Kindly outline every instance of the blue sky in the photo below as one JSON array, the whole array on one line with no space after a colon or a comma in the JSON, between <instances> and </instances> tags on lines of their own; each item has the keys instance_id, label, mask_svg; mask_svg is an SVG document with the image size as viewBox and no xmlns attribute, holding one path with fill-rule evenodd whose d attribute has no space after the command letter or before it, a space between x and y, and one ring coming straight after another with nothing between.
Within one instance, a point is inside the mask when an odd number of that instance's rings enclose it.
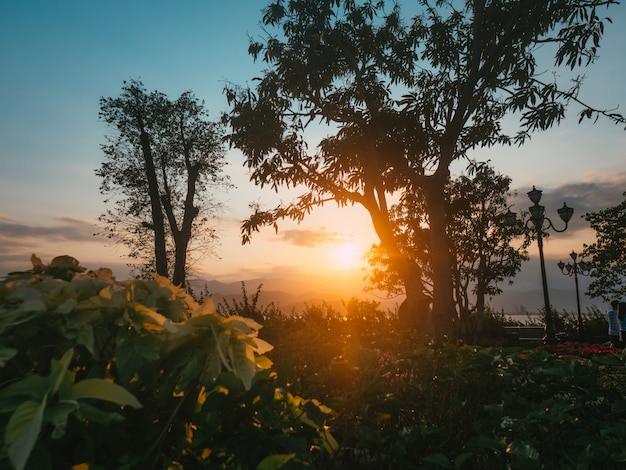
<instances>
[{"instance_id":1,"label":"blue sky","mask_svg":"<svg viewBox=\"0 0 626 470\"><path fill-rule=\"evenodd\" d=\"M260 69L247 54L248 35L259 36L260 10L266 2L249 0L130 1L4 0L0 3L0 243L0 276L13 269L27 268L32 251L45 260L59 254L71 254L88 267L110 266L124 273L122 252L93 237L95 219L105 209L94 172L102 160L100 145L108 128L98 120L99 98L119 95L124 79L141 78L148 90L158 90L174 98L189 88L205 102L213 120L228 108L222 92L225 80L243 84L250 81ZM623 128L604 121L577 125L573 114L560 127L538 136L522 148L490 149L475 156L491 160L499 171L512 177L514 186L522 195L516 208L527 208L526 192L534 185L544 190L544 202L550 214L565 200L577 210L572 230L550 240L545 254L558 259L594 240L577 215L618 203L626 186L626 134ZM217 226L222 236L220 259L210 259L197 268L210 278L232 280L263 276L291 276L343 268L333 260L339 242L349 240L363 250L376 241L366 212L358 208L340 211L326 207L299 226L286 224L277 237L271 230L255 238L251 246L239 246L239 222L248 215L248 202L259 201L271 206L278 198L247 183L240 154L231 150L229 172L237 188L224 196L225 210ZM614 24L608 26L598 63L586 71L587 79L581 98L602 109L620 106L619 111L626 112L625 63L624 59L626 8L622 4L612 9Z\"/></svg>"}]
</instances>

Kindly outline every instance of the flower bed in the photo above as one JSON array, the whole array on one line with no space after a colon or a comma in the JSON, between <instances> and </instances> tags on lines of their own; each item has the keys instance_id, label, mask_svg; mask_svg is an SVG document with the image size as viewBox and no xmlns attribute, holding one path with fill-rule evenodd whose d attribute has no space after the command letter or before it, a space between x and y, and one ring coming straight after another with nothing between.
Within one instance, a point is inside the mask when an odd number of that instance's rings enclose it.
<instances>
[{"instance_id":1,"label":"flower bed","mask_svg":"<svg viewBox=\"0 0 626 470\"><path fill-rule=\"evenodd\" d=\"M539 346L538 349L543 349L547 351L552 352L559 356L566 355L574 355L588 358L594 356L610 355L617 352L623 352L616 349L610 345L603 344L570 342L565 342L554 345L547 345Z\"/></svg>"}]
</instances>

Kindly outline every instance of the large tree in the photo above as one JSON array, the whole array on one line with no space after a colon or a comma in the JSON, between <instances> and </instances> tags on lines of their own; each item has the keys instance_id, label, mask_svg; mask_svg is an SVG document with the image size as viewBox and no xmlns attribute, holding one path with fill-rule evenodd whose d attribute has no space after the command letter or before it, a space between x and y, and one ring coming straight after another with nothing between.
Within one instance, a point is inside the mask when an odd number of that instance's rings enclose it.
<instances>
[{"instance_id":1,"label":"large tree","mask_svg":"<svg viewBox=\"0 0 626 470\"><path fill-rule=\"evenodd\" d=\"M387 8L383 1L325 0L275 0L264 9L263 22L267 36L250 44L249 52L268 66L253 89L226 89L232 108L229 118L232 143L243 151L254 182L278 190L284 186L302 186L306 190L294 203L263 211L260 206L242 227L244 243L259 228L285 217L300 221L311 209L332 199L340 205L361 203L369 212L382 245L397 265L405 286L409 310L417 314L426 314L420 268L403 257L397 245L389 217L388 196L421 190L425 198L428 214L433 287L432 324L437 333L454 335L454 323L458 316L454 303L452 261L446 226L445 189L452 163L473 149L500 144L522 144L532 131L550 128L562 119L568 102L576 101L581 80L568 76L565 89L543 67L537 68L539 50L544 60L552 52L555 65L573 69L592 63L604 29L599 10L615 0L514 0L418 1L418 12L405 24L398 4ZM328 135L311 152L306 139L320 132L320 125ZM602 113L622 123L624 118L583 106L580 118ZM519 127L505 130L503 121L508 117L507 126L519 119Z\"/></svg>"},{"instance_id":2,"label":"large tree","mask_svg":"<svg viewBox=\"0 0 626 470\"><path fill-rule=\"evenodd\" d=\"M469 320L469 312L484 313L486 298L501 294L500 283L513 278L521 268L522 262L528 260L527 249L531 239L519 220L513 227L505 224L503 218L506 212L511 179L496 172L489 164L470 161L465 173L451 180L446 188L447 233L450 240L453 263L453 280L455 300L458 306L461 319ZM430 262L430 242L427 213L424 197L418 192L407 193L390 209L397 242L406 257L422 267L424 286L432 286ZM395 294L404 293L402 284L393 264L389 262L381 245L374 245L368 254L371 267L369 279L374 288L382 289Z\"/></svg>"},{"instance_id":3,"label":"large tree","mask_svg":"<svg viewBox=\"0 0 626 470\"><path fill-rule=\"evenodd\" d=\"M223 132L218 124L208 120L204 104L189 91L184 92L174 101L158 91L148 92L139 80L124 82L121 95L115 98L100 98L100 117L116 131L107 136L108 144L101 146L106 158L95 173L102 179L100 192L110 197L105 201L113 203L113 207L99 218L108 237L130 247L130 257L142 262L139 272L153 271L172 280L175 285L185 285L189 263L189 251L193 245L208 251L218 240L214 229L207 225L218 206L217 200L208 193L209 188L228 187L228 176L223 173L224 155Z\"/></svg>"},{"instance_id":4,"label":"large tree","mask_svg":"<svg viewBox=\"0 0 626 470\"><path fill-rule=\"evenodd\" d=\"M586 293L593 298L601 298L606 302L626 296L626 192L623 192L625 199L619 205L595 212L585 213L585 219L596 232L596 241L590 245L585 245L583 256L592 256L592 263L593 267L590 273L592 280Z\"/></svg>"}]
</instances>

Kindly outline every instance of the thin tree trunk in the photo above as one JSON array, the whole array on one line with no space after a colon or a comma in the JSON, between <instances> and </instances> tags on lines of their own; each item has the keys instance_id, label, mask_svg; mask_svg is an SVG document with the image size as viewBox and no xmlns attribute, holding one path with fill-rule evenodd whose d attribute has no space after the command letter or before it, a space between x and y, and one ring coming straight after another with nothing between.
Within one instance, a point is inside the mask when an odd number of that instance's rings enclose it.
<instances>
[{"instance_id":1,"label":"thin tree trunk","mask_svg":"<svg viewBox=\"0 0 626 470\"><path fill-rule=\"evenodd\" d=\"M155 263L156 273L162 276L168 277L168 267L164 219L159 194L158 182L148 134L142 129L140 139L146 170L151 207L152 221L152 226L154 233L154 245Z\"/></svg>"}]
</instances>

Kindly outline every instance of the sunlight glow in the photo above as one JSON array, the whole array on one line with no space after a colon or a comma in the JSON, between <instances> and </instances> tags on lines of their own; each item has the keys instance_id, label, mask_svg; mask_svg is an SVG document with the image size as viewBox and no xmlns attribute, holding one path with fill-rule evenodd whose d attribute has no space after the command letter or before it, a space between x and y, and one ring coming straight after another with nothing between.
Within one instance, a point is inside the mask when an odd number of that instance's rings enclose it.
<instances>
[{"instance_id":1,"label":"sunlight glow","mask_svg":"<svg viewBox=\"0 0 626 470\"><path fill-rule=\"evenodd\" d=\"M338 245L334 252L334 260L337 267L346 269L349 268L355 268L360 262L361 253L359 251L359 246L357 242L349 241Z\"/></svg>"}]
</instances>

